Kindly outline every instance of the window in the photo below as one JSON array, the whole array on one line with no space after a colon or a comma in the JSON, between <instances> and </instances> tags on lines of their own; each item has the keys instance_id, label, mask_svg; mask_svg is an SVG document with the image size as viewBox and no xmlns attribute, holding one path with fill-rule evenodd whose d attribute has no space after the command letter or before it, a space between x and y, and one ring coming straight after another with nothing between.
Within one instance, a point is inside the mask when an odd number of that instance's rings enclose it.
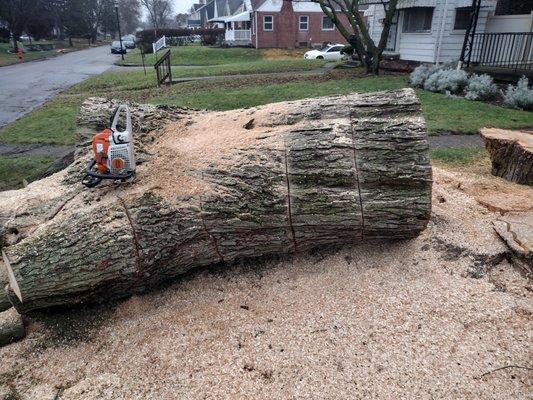
<instances>
[{"instance_id":1,"label":"window","mask_svg":"<svg viewBox=\"0 0 533 400\"><path fill-rule=\"evenodd\" d=\"M334 24L332 20L327 16L323 16L322 19L322 30L334 30Z\"/></svg>"},{"instance_id":2,"label":"window","mask_svg":"<svg viewBox=\"0 0 533 400\"><path fill-rule=\"evenodd\" d=\"M431 31L431 27L434 8L432 7L415 7L413 8L408 8L404 10L403 23L403 33L422 33Z\"/></svg>"},{"instance_id":3,"label":"window","mask_svg":"<svg viewBox=\"0 0 533 400\"><path fill-rule=\"evenodd\" d=\"M309 17L307 16L300 16L299 19L299 30L302 31L307 31L309 27Z\"/></svg>"},{"instance_id":4,"label":"window","mask_svg":"<svg viewBox=\"0 0 533 400\"><path fill-rule=\"evenodd\" d=\"M265 15L263 18L263 30L266 31L273 31L273 16L271 15Z\"/></svg>"},{"instance_id":5,"label":"window","mask_svg":"<svg viewBox=\"0 0 533 400\"><path fill-rule=\"evenodd\" d=\"M509 15L530 14L533 8L533 4L532 0L498 0L496 8L495 15Z\"/></svg>"},{"instance_id":6,"label":"window","mask_svg":"<svg viewBox=\"0 0 533 400\"><path fill-rule=\"evenodd\" d=\"M472 10L472 7L461 7L463 8L458 8L456 9L454 26L454 30L465 30L467 29L470 22Z\"/></svg>"},{"instance_id":7,"label":"window","mask_svg":"<svg viewBox=\"0 0 533 400\"><path fill-rule=\"evenodd\" d=\"M343 48L345 46L336 46L332 47L327 51L328 53L333 52L340 52Z\"/></svg>"}]
</instances>

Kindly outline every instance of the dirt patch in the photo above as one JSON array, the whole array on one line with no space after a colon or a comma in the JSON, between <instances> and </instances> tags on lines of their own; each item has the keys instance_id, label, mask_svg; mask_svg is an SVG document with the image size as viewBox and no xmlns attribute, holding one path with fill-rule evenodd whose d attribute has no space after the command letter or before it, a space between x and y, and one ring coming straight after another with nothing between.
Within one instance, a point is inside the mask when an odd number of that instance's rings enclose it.
<instances>
[{"instance_id":1,"label":"dirt patch","mask_svg":"<svg viewBox=\"0 0 533 400\"><path fill-rule=\"evenodd\" d=\"M432 217L427 229L417 239L302 254L291 258L240 264L196 271L168 288L142 296L136 296L113 307L96 307L71 311L63 322L50 316L34 319L27 339L0 349L0 393L14 393L21 399L53 399L59 391L61 399L228 398L430 398L434 399L529 398L531 379L530 351L533 307L530 282L504 258L508 249L493 231L491 222L500 215L480 205L475 197L500 191L509 184L471 170L447 171L436 167ZM39 346L69 326L89 329L71 340ZM509 197L523 193L514 185ZM86 318L86 313L104 316L95 320ZM53 328L52 320L64 328ZM473 265L482 269L476 276Z\"/></svg>"},{"instance_id":2,"label":"dirt patch","mask_svg":"<svg viewBox=\"0 0 533 400\"><path fill-rule=\"evenodd\" d=\"M309 51L308 47L303 49L266 49L262 50L263 58L266 60L280 60L299 59L303 59L305 52Z\"/></svg>"}]
</instances>

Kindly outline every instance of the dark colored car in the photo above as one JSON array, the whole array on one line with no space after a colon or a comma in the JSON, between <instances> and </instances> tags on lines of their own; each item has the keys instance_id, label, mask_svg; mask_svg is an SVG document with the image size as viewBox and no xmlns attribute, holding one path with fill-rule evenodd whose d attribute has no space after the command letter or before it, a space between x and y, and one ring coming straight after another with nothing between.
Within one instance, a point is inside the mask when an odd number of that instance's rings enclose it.
<instances>
[{"instance_id":1,"label":"dark colored car","mask_svg":"<svg viewBox=\"0 0 533 400\"><path fill-rule=\"evenodd\" d=\"M121 48L121 44L120 41L113 41L111 45L111 53L114 54L126 54L127 52L126 48L123 43Z\"/></svg>"}]
</instances>

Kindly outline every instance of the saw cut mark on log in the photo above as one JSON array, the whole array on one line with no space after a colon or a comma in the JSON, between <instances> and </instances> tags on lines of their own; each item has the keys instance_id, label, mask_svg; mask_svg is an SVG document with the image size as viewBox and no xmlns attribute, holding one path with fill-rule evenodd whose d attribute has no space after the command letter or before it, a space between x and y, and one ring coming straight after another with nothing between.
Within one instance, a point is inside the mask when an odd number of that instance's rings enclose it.
<instances>
[{"instance_id":1,"label":"saw cut mark on log","mask_svg":"<svg viewBox=\"0 0 533 400\"><path fill-rule=\"evenodd\" d=\"M18 298L19 298L21 302L23 299L19 286L15 277L8 258L6 253L2 249L2 256L5 267L7 271L8 278L9 284L10 289L15 293Z\"/></svg>"},{"instance_id":2,"label":"saw cut mark on log","mask_svg":"<svg viewBox=\"0 0 533 400\"><path fill-rule=\"evenodd\" d=\"M293 223L292 215L291 196L290 183L288 166L287 153L287 146L284 142L284 156L285 174L285 178L287 189L287 218L291 234L292 242L294 247L294 251L297 251L298 248L296 240L296 235Z\"/></svg>"},{"instance_id":3,"label":"saw cut mark on log","mask_svg":"<svg viewBox=\"0 0 533 400\"><path fill-rule=\"evenodd\" d=\"M144 273L143 269L142 260L142 255L139 244L139 240L138 235L129 211L124 200L120 196L116 196L119 201L122 205L126 216L131 228L133 244L135 249L136 257L137 274L140 280L142 278Z\"/></svg>"},{"instance_id":4,"label":"saw cut mark on log","mask_svg":"<svg viewBox=\"0 0 533 400\"><path fill-rule=\"evenodd\" d=\"M220 112L188 111L183 115L174 109L176 119L156 132L139 135L143 150L152 155L139 165L136 178L131 184L115 185L111 182L91 190L82 190L80 181L85 159L78 159L66 170L0 198L0 216L9 215L17 203L12 196L35 202L44 196L45 205L27 210L42 210L25 236L3 249L12 278L10 300L20 313L53 306L107 301L138 293L177 277L194 268L225 262L304 251L328 246L349 245L372 240L410 239L424 230L430 217L432 176L428 156L427 134L419 103L412 89L398 91L358 94L284 102L249 109ZM106 101L101 107L92 99L82 109L83 120L99 124L112 102ZM79 193L52 219L41 218L69 195ZM131 104L141 119L150 120L149 108ZM18 213L10 226L28 226L26 219ZM254 126L244 127L253 118Z\"/></svg>"},{"instance_id":5,"label":"saw cut mark on log","mask_svg":"<svg viewBox=\"0 0 533 400\"><path fill-rule=\"evenodd\" d=\"M224 257L220 251L219 246L217 240L214 235L211 234L207 228L203 214L204 213L203 206L203 202L201 198L200 197L200 201L199 205L200 209L200 214L199 214L202 226L208 238L210 238L213 244L213 247L220 259L219 262L224 262Z\"/></svg>"},{"instance_id":6,"label":"saw cut mark on log","mask_svg":"<svg viewBox=\"0 0 533 400\"><path fill-rule=\"evenodd\" d=\"M351 133L352 137L353 149L353 154L354 168L357 187L359 198L359 205L361 213L360 212L361 217L360 221L361 227L360 240L364 240L365 221L364 218L364 210L362 202L362 197L361 193L360 180L359 170L357 162L357 151L355 146L356 140L355 141L354 124L354 118L352 113L350 116Z\"/></svg>"}]
</instances>

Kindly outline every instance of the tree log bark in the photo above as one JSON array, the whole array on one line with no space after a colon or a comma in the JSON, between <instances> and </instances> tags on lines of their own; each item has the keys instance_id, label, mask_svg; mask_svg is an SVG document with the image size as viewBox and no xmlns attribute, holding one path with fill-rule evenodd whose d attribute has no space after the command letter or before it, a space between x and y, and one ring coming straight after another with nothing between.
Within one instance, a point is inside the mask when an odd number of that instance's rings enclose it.
<instances>
[{"instance_id":1,"label":"tree log bark","mask_svg":"<svg viewBox=\"0 0 533 400\"><path fill-rule=\"evenodd\" d=\"M30 222L24 213L10 222L12 226L25 226L17 241L3 248L3 259L8 271L12 301L19 312L59 305L106 301L142 291L196 267L243 259L371 240L412 238L425 228L430 216L431 202L431 173L425 124L420 115L420 105L412 89L397 91L321 98L275 104L244 110L221 112L176 110L174 121L163 129L136 136L140 151L152 155L138 167L136 181L119 185L109 182L88 191L79 184L83 158L62 172L0 197L0 208L11 209L22 200L36 203L39 217ZM93 121L92 113L100 115L98 100L82 105L83 121Z\"/></svg>"},{"instance_id":2,"label":"tree log bark","mask_svg":"<svg viewBox=\"0 0 533 400\"><path fill-rule=\"evenodd\" d=\"M489 128L482 128L480 133L485 142L485 146L490 156L492 164L492 174L520 184L533 185L533 133L525 131L517 131Z\"/></svg>"}]
</instances>

